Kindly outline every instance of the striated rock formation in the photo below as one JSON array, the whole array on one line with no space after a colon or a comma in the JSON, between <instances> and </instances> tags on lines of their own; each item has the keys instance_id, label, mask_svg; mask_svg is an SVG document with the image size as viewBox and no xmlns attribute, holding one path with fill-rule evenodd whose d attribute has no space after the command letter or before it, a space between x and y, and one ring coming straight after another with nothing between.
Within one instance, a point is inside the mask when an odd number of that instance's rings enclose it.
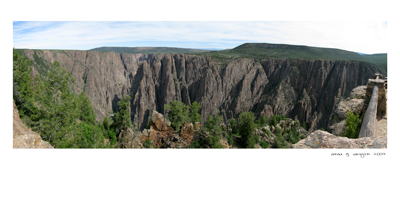
<instances>
[{"instance_id":1,"label":"striated rock formation","mask_svg":"<svg viewBox=\"0 0 400 206\"><path fill-rule=\"evenodd\" d=\"M54 147L50 145L50 143L43 141L39 134L38 134L27 127L21 120L16 106L14 100L13 102L13 148L28 149L28 148L37 149L53 149Z\"/></svg>"},{"instance_id":2,"label":"striated rock formation","mask_svg":"<svg viewBox=\"0 0 400 206\"><path fill-rule=\"evenodd\" d=\"M299 149L310 149L314 148L325 149L341 149L345 148L352 149L350 148L365 149L372 149L387 148L387 136L371 137L367 137L356 139L350 139L346 137L338 137L327 132L322 131L318 130L309 135L306 139L301 140L297 143L291 146L292 148Z\"/></svg>"},{"instance_id":3,"label":"striated rock formation","mask_svg":"<svg viewBox=\"0 0 400 206\"><path fill-rule=\"evenodd\" d=\"M200 102L201 107L200 111L203 123L210 114L217 114L218 109L225 119L236 118L241 112L252 111L257 115L264 114L268 115L277 114L307 122L310 131L322 127L327 128L329 117L341 97L349 96L351 89L357 86L366 84L368 79L380 68L376 66L365 62L348 61L269 59L263 60L245 59L245 58L229 60L223 68L210 57L203 55L171 54L146 55L136 54L122 54L110 52L82 51L48 51L24 50L27 57L33 61L40 58L47 64L54 61L59 61L62 67L66 67L75 79L76 83L73 89L77 93L84 90L94 107L97 119L101 121L112 112L118 110L117 102L126 94L131 95L131 119L141 131L145 128L153 110L157 110L164 115L164 105L176 99L190 105L194 101Z\"/></svg>"}]
</instances>

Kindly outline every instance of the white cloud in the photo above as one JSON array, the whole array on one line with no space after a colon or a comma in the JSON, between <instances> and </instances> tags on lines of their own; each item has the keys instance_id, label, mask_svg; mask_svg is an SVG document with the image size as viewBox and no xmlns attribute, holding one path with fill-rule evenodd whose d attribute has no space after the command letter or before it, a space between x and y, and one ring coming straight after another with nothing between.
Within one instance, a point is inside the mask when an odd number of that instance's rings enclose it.
<instances>
[{"instance_id":1,"label":"white cloud","mask_svg":"<svg viewBox=\"0 0 400 206\"><path fill-rule=\"evenodd\" d=\"M380 53L387 52L387 25L383 22L247 22L240 22L26 22L14 25L14 47L19 48L54 49L86 49L125 42L152 41L197 42L204 42L203 47L209 47L213 43L218 42L235 46L242 43L249 42L281 43L336 48L365 53Z\"/></svg>"}]
</instances>

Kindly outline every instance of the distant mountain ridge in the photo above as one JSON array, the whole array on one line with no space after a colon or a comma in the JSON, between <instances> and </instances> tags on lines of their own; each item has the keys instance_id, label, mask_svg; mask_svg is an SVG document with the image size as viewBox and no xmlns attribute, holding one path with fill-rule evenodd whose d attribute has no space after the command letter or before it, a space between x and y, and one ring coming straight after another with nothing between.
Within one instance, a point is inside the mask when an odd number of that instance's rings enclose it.
<instances>
[{"instance_id":1,"label":"distant mountain ridge","mask_svg":"<svg viewBox=\"0 0 400 206\"><path fill-rule=\"evenodd\" d=\"M214 49L195 49L171 47L101 47L92 49L88 51L100 51L120 53L147 54L190 54L205 55L213 57L218 61L222 58L223 66L227 60L235 58L241 58L264 59L272 58L277 59L294 59L315 60L319 59L324 60L339 60L362 61L368 62L376 65L382 68L380 72L387 76L387 53L375 54L370 55L357 52L352 52L344 50L331 48L315 47L300 45L279 44L263 43L246 43L231 49L220 50Z\"/></svg>"},{"instance_id":2,"label":"distant mountain ridge","mask_svg":"<svg viewBox=\"0 0 400 206\"><path fill-rule=\"evenodd\" d=\"M339 49L316 47L305 46L297 45L279 44L259 43L246 43L229 50L213 51L201 54L213 56L217 58L247 58L266 59L270 58L279 59L294 59L315 60L319 59L324 60L339 60L362 61L372 63L378 66L382 69L382 72L385 76L387 73L387 54L383 54L361 55L357 53Z\"/></svg>"},{"instance_id":3,"label":"distant mountain ridge","mask_svg":"<svg viewBox=\"0 0 400 206\"><path fill-rule=\"evenodd\" d=\"M214 50L198 49L181 48L171 47L100 47L98 48L91 49L88 51L102 51L120 53L124 53L145 54L164 54L171 53L169 54L182 53L199 53L212 51Z\"/></svg>"}]
</instances>

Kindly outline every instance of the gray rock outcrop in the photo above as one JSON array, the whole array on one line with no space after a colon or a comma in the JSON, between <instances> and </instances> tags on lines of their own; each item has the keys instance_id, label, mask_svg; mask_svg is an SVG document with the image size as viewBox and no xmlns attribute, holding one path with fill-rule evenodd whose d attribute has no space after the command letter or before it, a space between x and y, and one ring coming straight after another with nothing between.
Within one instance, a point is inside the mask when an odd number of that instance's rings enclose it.
<instances>
[{"instance_id":1,"label":"gray rock outcrop","mask_svg":"<svg viewBox=\"0 0 400 206\"><path fill-rule=\"evenodd\" d=\"M136 131L134 131L130 128L126 127L120 132L118 139L120 140L122 149L123 148L143 148L143 146L139 138L142 134L143 133Z\"/></svg>"},{"instance_id":2,"label":"gray rock outcrop","mask_svg":"<svg viewBox=\"0 0 400 206\"><path fill-rule=\"evenodd\" d=\"M318 130L309 135L306 139L301 140L297 143L291 146L292 148L299 149L353 149L376 149L387 148L387 136L371 137L367 137L356 139L350 139L346 137L339 137L324 131Z\"/></svg>"},{"instance_id":3,"label":"gray rock outcrop","mask_svg":"<svg viewBox=\"0 0 400 206\"><path fill-rule=\"evenodd\" d=\"M355 88L351 91L349 99L341 101L339 103L334 110L330 118L327 130L333 134L334 135L339 136L343 136L344 134L346 121L345 123L345 120L347 112L358 113L360 119L365 108L365 104L366 86L360 86ZM356 99L350 99L352 98L358 98Z\"/></svg>"}]
</instances>

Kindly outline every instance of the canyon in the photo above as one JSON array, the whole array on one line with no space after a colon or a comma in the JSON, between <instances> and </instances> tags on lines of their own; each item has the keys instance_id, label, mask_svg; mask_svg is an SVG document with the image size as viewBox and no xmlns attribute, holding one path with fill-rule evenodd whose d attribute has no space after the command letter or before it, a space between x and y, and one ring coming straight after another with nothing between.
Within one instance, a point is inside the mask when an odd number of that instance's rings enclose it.
<instances>
[{"instance_id":1,"label":"canyon","mask_svg":"<svg viewBox=\"0 0 400 206\"><path fill-rule=\"evenodd\" d=\"M210 114L219 114L226 120L237 117L242 112L253 111L258 118L261 114L269 115L283 115L306 123L310 131L328 127L329 117L340 100L348 97L352 89L361 85L366 85L368 81L380 68L373 64L361 61L341 60L278 59L270 58L261 59L243 58L231 58L224 62L212 56L192 54L134 54L94 51L38 50L20 49L33 63L33 68L36 73L43 75L53 61L57 61L72 74L76 82L72 89L77 95L83 90L90 100L95 112L98 121L102 121L104 117L109 116L118 109L117 103L125 95L131 95L130 109L131 119L140 131L145 128L153 109L165 115L164 105L176 100L189 104L195 101L199 102L201 106L200 111L203 123Z\"/></svg>"}]
</instances>

